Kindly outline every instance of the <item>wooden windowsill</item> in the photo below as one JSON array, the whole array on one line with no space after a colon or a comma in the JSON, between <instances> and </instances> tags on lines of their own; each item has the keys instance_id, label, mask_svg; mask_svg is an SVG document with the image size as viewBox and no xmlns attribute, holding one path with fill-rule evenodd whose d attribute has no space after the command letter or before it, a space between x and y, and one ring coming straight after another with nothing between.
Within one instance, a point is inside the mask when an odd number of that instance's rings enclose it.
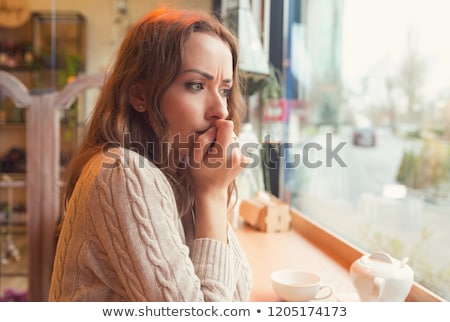
<instances>
[{"instance_id":1,"label":"wooden windowsill","mask_svg":"<svg viewBox=\"0 0 450 322\"><path fill-rule=\"evenodd\" d=\"M236 231L238 237L248 257L254 276L254 287L250 301L280 301L274 292L271 284L270 275L273 271L286 268L297 268L314 272L320 275L324 284L331 286L335 292L327 301L360 301L350 278L349 271L351 264L365 253L356 247L302 214L295 209L291 209L292 221L292 228L289 232L279 233L267 233L261 232L242 223ZM414 284L406 301L417 302L446 302L445 300L417 283Z\"/></svg>"}]
</instances>

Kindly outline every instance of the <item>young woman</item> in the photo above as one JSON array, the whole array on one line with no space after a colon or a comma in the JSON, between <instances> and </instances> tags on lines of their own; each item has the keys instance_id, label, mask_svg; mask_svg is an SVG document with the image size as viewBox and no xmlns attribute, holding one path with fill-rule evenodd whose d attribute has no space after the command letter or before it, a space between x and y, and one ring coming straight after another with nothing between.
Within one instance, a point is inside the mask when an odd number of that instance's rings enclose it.
<instances>
[{"instance_id":1,"label":"young woman","mask_svg":"<svg viewBox=\"0 0 450 322\"><path fill-rule=\"evenodd\" d=\"M246 162L235 139L244 107L240 89L237 66L237 43L231 33L213 16L201 12L157 10L146 15L131 28L123 41L112 69L109 73L93 112L85 140L70 164L66 195L67 207L58 241L49 297L50 301L247 301L252 285L251 270L227 219L231 208L230 197L234 190L234 181Z\"/></svg>"}]
</instances>

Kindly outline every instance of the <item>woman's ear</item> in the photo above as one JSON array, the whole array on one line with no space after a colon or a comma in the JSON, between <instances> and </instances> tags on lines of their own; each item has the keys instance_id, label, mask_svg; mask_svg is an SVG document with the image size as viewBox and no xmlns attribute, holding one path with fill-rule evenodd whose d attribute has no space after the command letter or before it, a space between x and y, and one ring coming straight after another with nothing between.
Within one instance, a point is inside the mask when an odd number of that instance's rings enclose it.
<instances>
[{"instance_id":1,"label":"woman's ear","mask_svg":"<svg viewBox=\"0 0 450 322\"><path fill-rule=\"evenodd\" d=\"M128 97L130 103L137 112L145 112L147 109L146 99L144 93L144 88L142 83L140 82L135 82L131 87L129 92Z\"/></svg>"}]
</instances>

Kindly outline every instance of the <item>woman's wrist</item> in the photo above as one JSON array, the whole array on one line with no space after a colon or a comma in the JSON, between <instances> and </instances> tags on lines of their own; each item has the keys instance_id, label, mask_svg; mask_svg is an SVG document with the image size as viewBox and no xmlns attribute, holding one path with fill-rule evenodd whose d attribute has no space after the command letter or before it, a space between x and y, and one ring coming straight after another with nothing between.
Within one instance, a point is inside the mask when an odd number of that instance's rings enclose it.
<instances>
[{"instance_id":1,"label":"woman's wrist","mask_svg":"<svg viewBox=\"0 0 450 322\"><path fill-rule=\"evenodd\" d=\"M195 238L209 238L218 240L227 243L227 237L228 233L227 230L228 226L227 213L227 191L209 191L208 193L196 194L195 213L196 222L195 233Z\"/></svg>"}]
</instances>

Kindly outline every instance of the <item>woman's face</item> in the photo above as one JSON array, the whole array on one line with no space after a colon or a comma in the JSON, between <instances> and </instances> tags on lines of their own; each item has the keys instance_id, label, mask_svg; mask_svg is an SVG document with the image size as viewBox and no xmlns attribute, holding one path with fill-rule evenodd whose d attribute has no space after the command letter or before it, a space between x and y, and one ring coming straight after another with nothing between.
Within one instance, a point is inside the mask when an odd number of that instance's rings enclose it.
<instances>
[{"instance_id":1,"label":"woman's face","mask_svg":"<svg viewBox=\"0 0 450 322\"><path fill-rule=\"evenodd\" d=\"M200 32L193 32L186 42L182 56L182 64L178 75L161 100L161 110L168 124L171 144L183 148L179 151L183 156L188 152L188 148L192 147L192 143L195 137L201 134L211 127L216 120L228 118L227 100L232 84L233 77L232 54L226 43L216 36L211 34Z\"/></svg>"}]
</instances>

